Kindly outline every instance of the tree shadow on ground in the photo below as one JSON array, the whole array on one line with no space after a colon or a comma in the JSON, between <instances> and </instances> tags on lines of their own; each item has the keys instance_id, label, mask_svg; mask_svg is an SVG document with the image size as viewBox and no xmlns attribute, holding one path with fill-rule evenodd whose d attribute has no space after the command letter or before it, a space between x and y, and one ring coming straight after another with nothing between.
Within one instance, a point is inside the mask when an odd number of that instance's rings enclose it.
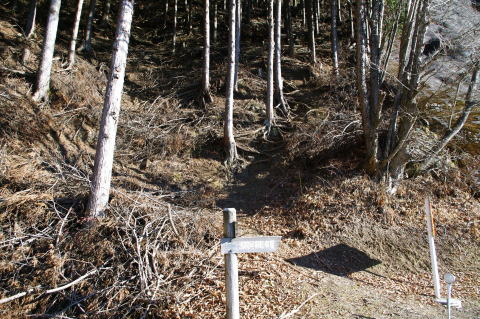
<instances>
[{"instance_id":1,"label":"tree shadow on ground","mask_svg":"<svg viewBox=\"0 0 480 319\"><path fill-rule=\"evenodd\" d=\"M339 244L332 247L307 255L286 260L295 265L316 270L325 272L339 276L345 276L355 272L363 271L381 263L381 261L371 258L365 253L353 247L351 247L345 244Z\"/></svg>"}]
</instances>

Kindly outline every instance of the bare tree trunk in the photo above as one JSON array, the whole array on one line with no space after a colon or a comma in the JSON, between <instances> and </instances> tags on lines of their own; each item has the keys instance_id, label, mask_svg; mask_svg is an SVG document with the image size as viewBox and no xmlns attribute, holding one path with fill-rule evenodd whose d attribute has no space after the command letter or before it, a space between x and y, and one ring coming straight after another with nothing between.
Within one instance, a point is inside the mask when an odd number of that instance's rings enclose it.
<instances>
[{"instance_id":1,"label":"bare tree trunk","mask_svg":"<svg viewBox=\"0 0 480 319\"><path fill-rule=\"evenodd\" d=\"M479 68L480 62L477 62L473 70L469 86L467 92L465 101L465 105L461 115L452 129L447 132L443 137L432 149L429 153L428 157L423 161L420 167L420 171L423 171L429 168L434 162L437 156L446 146L452 139L464 126L474 106L478 105L479 101L472 100L472 94L476 89Z\"/></svg>"},{"instance_id":2,"label":"bare tree trunk","mask_svg":"<svg viewBox=\"0 0 480 319\"><path fill-rule=\"evenodd\" d=\"M305 29L307 23L306 16L307 12L306 14L306 2L309 0L299 0L301 1L302 13L302 24Z\"/></svg>"},{"instance_id":3,"label":"bare tree trunk","mask_svg":"<svg viewBox=\"0 0 480 319\"><path fill-rule=\"evenodd\" d=\"M102 22L104 23L110 20L110 14L111 4L111 0L105 0L104 9L103 7Z\"/></svg>"},{"instance_id":4,"label":"bare tree trunk","mask_svg":"<svg viewBox=\"0 0 480 319\"><path fill-rule=\"evenodd\" d=\"M46 34L44 38L41 61L37 73L37 79L35 87L35 92L32 98L36 101L47 99L47 93L49 89L51 72L57 32L61 2L61 0L51 0L47 25L46 30Z\"/></svg>"},{"instance_id":5,"label":"bare tree trunk","mask_svg":"<svg viewBox=\"0 0 480 319\"><path fill-rule=\"evenodd\" d=\"M35 30L36 15L37 9L37 0L30 0L29 7L29 12L24 32L26 39L30 38L33 34Z\"/></svg>"},{"instance_id":6,"label":"bare tree trunk","mask_svg":"<svg viewBox=\"0 0 480 319\"><path fill-rule=\"evenodd\" d=\"M274 57L275 45L274 36L275 32L274 21L274 0L269 0L269 13L268 17L269 35L269 47L267 63L267 85L266 108L266 113L267 117L266 122L266 126L265 130L267 135L270 134L271 129L274 124L275 119L274 116L273 100L274 96Z\"/></svg>"},{"instance_id":7,"label":"bare tree trunk","mask_svg":"<svg viewBox=\"0 0 480 319\"><path fill-rule=\"evenodd\" d=\"M336 0L331 0L331 29L332 43L331 41L332 49L332 56L333 72L335 76L338 76L339 72L338 59L338 45L337 24L337 11Z\"/></svg>"},{"instance_id":8,"label":"bare tree trunk","mask_svg":"<svg viewBox=\"0 0 480 319\"><path fill-rule=\"evenodd\" d=\"M337 18L339 23L342 23L343 19L342 20L341 9L341 0L337 0L336 2L337 8Z\"/></svg>"},{"instance_id":9,"label":"bare tree trunk","mask_svg":"<svg viewBox=\"0 0 480 319\"><path fill-rule=\"evenodd\" d=\"M92 50L92 46L91 44L92 40L92 36L93 22L95 14L96 6L96 0L91 0L90 3L89 11L85 33L85 37L84 42L85 40L84 48L85 52L91 52Z\"/></svg>"},{"instance_id":10,"label":"bare tree trunk","mask_svg":"<svg viewBox=\"0 0 480 319\"><path fill-rule=\"evenodd\" d=\"M121 105L121 97L123 88L125 71L133 12L134 0L122 0L117 22L115 40L113 47L113 54L111 62L109 79L106 91L105 98L96 150L93 176L92 187L87 209L89 217L94 218L103 217L106 208L108 204L110 190L116 134Z\"/></svg>"},{"instance_id":11,"label":"bare tree trunk","mask_svg":"<svg viewBox=\"0 0 480 319\"><path fill-rule=\"evenodd\" d=\"M312 8L313 20L314 32L315 36L318 36L319 34L319 13L317 10L317 0L311 0L312 2Z\"/></svg>"},{"instance_id":12,"label":"bare tree trunk","mask_svg":"<svg viewBox=\"0 0 480 319\"><path fill-rule=\"evenodd\" d=\"M193 28L192 15L192 0L188 0L190 1L186 1L187 11L187 34L191 34Z\"/></svg>"},{"instance_id":13,"label":"bare tree trunk","mask_svg":"<svg viewBox=\"0 0 480 319\"><path fill-rule=\"evenodd\" d=\"M169 0L164 0L164 5L163 22L163 29L165 29L167 25L167 23L169 16Z\"/></svg>"},{"instance_id":14,"label":"bare tree trunk","mask_svg":"<svg viewBox=\"0 0 480 319\"><path fill-rule=\"evenodd\" d=\"M350 38L352 42L355 41L355 26L353 12L353 6L352 1L354 1L355 0L350 0L349 3L349 7L348 5L349 11L350 31Z\"/></svg>"},{"instance_id":15,"label":"bare tree trunk","mask_svg":"<svg viewBox=\"0 0 480 319\"><path fill-rule=\"evenodd\" d=\"M210 82L209 78L210 62L210 11L209 13L210 5L209 0L204 0L204 62L202 76L202 82L201 103L203 107L212 102L212 98L210 94Z\"/></svg>"},{"instance_id":16,"label":"bare tree trunk","mask_svg":"<svg viewBox=\"0 0 480 319\"><path fill-rule=\"evenodd\" d=\"M308 39L310 51L310 62L313 64L317 63L316 62L316 54L315 39L315 35L313 23L313 15L312 4L312 0L304 0L306 5L306 10L308 30Z\"/></svg>"},{"instance_id":17,"label":"bare tree trunk","mask_svg":"<svg viewBox=\"0 0 480 319\"><path fill-rule=\"evenodd\" d=\"M275 0L276 7L273 9L275 10L274 17L275 21L274 23L275 27L274 35L275 39L274 68L274 84L275 86L274 91L276 104L277 104L285 115L288 115L288 107L284 97L283 88L283 84L281 62L281 28L282 0Z\"/></svg>"},{"instance_id":18,"label":"bare tree trunk","mask_svg":"<svg viewBox=\"0 0 480 319\"><path fill-rule=\"evenodd\" d=\"M213 0L213 7L212 14L213 12L212 36L212 42L215 43L217 42L217 29L218 23L217 19L218 15L218 8L217 4L218 0Z\"/></svg>"},{"instance_id":19,"label":"bare tree trunk","mask_svg":"<svg viewBox=\"0 0 480 319\"><path fill-rule=\"evenodd\" d=\"M293 56L295 53L294 43L293 24L293 20L291 8L291 0L287 0L286 6L286 10L287 22L286 20L287 26L287 39L289 46L288 55Z\"/></svg>"},{"instance_id":20,"label":"bare tree trunk","mask_svg":"<svg viewBox=\"0 0 480 319\"><path fill-rule=\"evenodd\" d=\"M175 55L176 49L176 44L177 26L177 11L178 9L177 0L174 0L173 11L173 27L172 34L173 32L172 41L172 51L173 55Z\"/></svg>"},{"instance_id":21,"label":"bare tree trunk","mask_svg":"<svg viewBox=\"0 0 480 319\"><path fill-rule=\"evenodd\" d=\"M224 131L224 143L227 155L226 162L227 165L233 165L238 158L236 144L234 139L233 124L233 113L234 99L233 95L234 89L235 63L235 43L236 35L235 37L236 17L236 0L230 0L230 6L229 10L230 16L229 30L228 69L226 84L226 101L225 108Z\"/></svg>"},{"instance_id":22,"label":"bare tree trunk","mask_svg":"<svg viewBox=\"0 0 480 319\"><path fill-rule=\"evenodd\" d=\"M83 4L84 0L78 0L76 13L75 16L72 33L72 36L69 49L68 56L68 68L74 67L73 66L75 61L76 47L77 40L80 23Z\"/></svg>"},{"instance_id":23,"label":"bare tree trunk","mask_svg":"<svg viewBox=\"0 0 480 319\"><path fill-rule=\"evenodd\" d=\"M371 107L368 100L367 79L366 69L368 61L367 54L366 23L365 0L356 1L355 13L356 27L356 80L358 101L362 115L362 120L366 149L366 170L370 173L376 173L377 167L378 139L378 134L372 124L371 113Z\"/></svg>"},{"instance_id":24,"label":"bare tree trunk","mask_svg":"<svg viewBox=\"0 0 480 319\"><path fill-rule=\"evenodd\" d=\"M381 21L383 20L382 16L383 12L383 0L374 0L372 8L371 26L370 49L370 97L371 113L370 122L374 130L377 130L380 120L381 107L380 100L380 58L381 56L380 47L382 28Z\"/></svg>"},{"instance_id":25,"label":"bare tree trunk","mask_svg":"<svg viewBox=\"0 0 480 319\"><path fill-rule=\"evenodd\" d=\"M241 7L241 0L236 0L237 2L236 8L236 12L235 37L235 64L234 85L234 92L238 91L238 74L240 57L241 47L240 49L241 29L241 14L242 16Z\"/></svg>"}]
</instances>

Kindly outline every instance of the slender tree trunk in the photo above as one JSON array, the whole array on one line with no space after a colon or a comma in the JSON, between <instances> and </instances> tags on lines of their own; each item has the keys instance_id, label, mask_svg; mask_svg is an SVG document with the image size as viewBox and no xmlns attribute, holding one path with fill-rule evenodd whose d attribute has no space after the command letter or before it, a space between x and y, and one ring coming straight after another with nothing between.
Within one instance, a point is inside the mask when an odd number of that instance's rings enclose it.
<instances>
[{"instance_id":1,"label":"slender tree trunk","mask_svg":"<svg viewBox=\"0 0 480 319\"><path fill-rule=\"evenodd\" d=\"M210 5L209 0L204 0L204 57L204 61L202 79L202 84L201 103L203 107L212 102L212 99L210 93L210 82L209 78L210 62L210 11L209 13Z\"/></svg>"},{"instance_id":2,"label":"slender tree trunk","mask_svg":"<svg viewBox=\"0 0 480 319\"><path fill-rule=\"evenodd\" d=\"M105 0L104 9L103 7L102 22L104 23L110 20L110 14L111 4L111 0Z\"/></svg>"},{"instance_id":3,"label":"slender tree trunk","mask_svg":"<svg viewBox=\"0 0 480 319\"><path fill-rule=\"evenodd\" d=\"M212 33L212 42L215 43L217 42L217 31L218 23L217 19L218 15L217 9L218 10L217 4L218 0L213 0L213 8L212 12L213 16Z\"/></svg>"},{"instance_id":4,"label":"slender tree trunk","mask_svg":"<svg viewBox=\"0 0 480 319\"><path fill-rule=\"evenodd\" d=\"M353 14L353 6L352 1L354 1L355 0L350 0L349 3L348 10L349 8L349 13L350 31L350 38L352 42L355 41L355 26Z\"/></svg>"},{"instance_id":5,"label":"slender tree trunk","mask_svg":"<svg viewBox=\"0 0 480 319\"><path fill-rule=\"evenodd\" d=\"M96 6L96 0L91 0L90 3L89 11L85 33L85 37L84 42L85 40L84 48L85 52L91 52L92 50L92 46L91 44L92 40L92 36L93 22L95 14Z\"/></svg>"},{"instance_id":6,"label":"slender tree trunk","mask_svg":"<svg viewBox=\"0 0 480 319\"><path fill-rule=\"evenodd\" d=\"M266 113L267 117L266 122L266 126L265 130L267 135L270 134L271 129L274 124L275 119L274 116L273 100L274 96L274 57L275 45L274 36L275 32L274 21L274 0L269 0L269 12L268 16L269 36L269 45L267 69L267 85L266 108Z\"/></svg>"},{"instance_id":7,"label":"slender tree trunk","mask_svg":"<svg viewBox=\"0 0 480 319\"><path fill-rule=\"evenodd\" d=\"M41 59L38 71L37 72L37 79L35 87L35 92L32 98L36 101L44 100L48 99L47 94L50 84L50 79L57 32L61 2L61 0L51 0L47 25L46 32L44 39Z\"/></svg>"},{"instance_id":8,"label":"slender tree trunk","mask_svg":"<svg viewBox=\"0 0 480 319\"><path fill-rule=\"evenodd\" d=\"M73 66L75 61L76 47L77 40L78 34L81 18L81 14L84 0L78 0L76 12L73 27L71 40L68 55L68 68L74 67Z\"/></svg>"},{"instance_id":9,"label":"slender tree trunk","mask_svg":"<svg viewBox=\"0 0 480 319\"><path fill-rule=\"evenodd\" d=\"M292 20L293 20L291 8L291 1L293 0L287 0L286 6L287 24L287 39L289 46L288 55L292 56L295 54L294 41L293 23Z\"/></svg>"},{"instance_id":10,"label":"slender tree trunk","mask_svg":"<svg viewBox=\"0 0 480 319\"><path fill-rule=\"evenodd\" d=\"M338 58L338 45L337 24L337 12L336 0L331 0L331 33L332 39L331 43L332 55L333 72L337 77L339 73Z\"/></svg>"},{"instance_id":11,"label":"slender tree trunk","mask_svg":"<svg viewBox=\"0 0 480 319\"><path fill-rule=\"evenodd\" d=\"M163 23L163 29L166 29L167 25L167 23L169 16L169 0L164 0L164 6Z\"/></svg>"},{"instance_id":12,"label":"slender tree trunk","mask_svg":"<svg viewBox=\"0 0 480 319\"><path fill-rule=\"evenodd\" d=\"M312 2L312 10L313 20L314 34L316 38L319 34L319 20L318 13L316 9L316 1L318 0L311 0Z\"/></svg>"},{"instance_id":13,"label":"slender tree trunk","mask_svg":"<svg viewBox=\"0 0 480 319\"><path fill-rule=\"evenodd\" d=\"M312 4L312 0L306 0L305 5L306 3L306 10L308 30L308 39L310 51L310 60L312 64L316 64L316 54L315 39L315 35L313 23L313 15Z\"/></svg>"},{"instance_id":14,"label":"slender tree trunk","mask_svg":"<svg viewBox=\"0 0 480 319\"><path fill-rule=\"evenodd\" d=\"M380 59L381 55L380 48L382 28L381 21L383 20L382 16L383 10L383 0L373 0L371 23L370 52L370 94L371 116L370 120L374 130L376 131L379 125L381 109L380 98Z\"/></svg>"},{"instance_id":15,"label":"slender tree trunk","mask_svg":"<svg viewBox=\"0 0 480 319\"><path fill-rule=\"evenodd\" d=\"M109 78L106 91L105 98L96 150L93 176L92 187L87 209L89 217L94 218L103 217L108 203L111 181L116 133L120 113L121 103L121 97L123 88L125 71L127 60L128 48L132 18L133 14L134 0L121 0L121 6L117 23L115 39L113 46L113 54L111 62Z\"/></svg>"},{"instance_id":16,"label":"slender tree trunk","mask_svg":"<svg viewBox=\"0 0 480 319\"><path fill-rule=\"evenodd\" d=\"M464 126L469 116L473 109L473 107L479 104L479 102L472 99L472 94L476 89L479 68L480 62L477 62L473 70L469 86L467 92L465 101L465 105L461 115L452 129L447 132L443 137L432 149L429 153L428 157L423 161L420 167L420 171L423 171L429 168L435 161L437 156L446 146L458 133Z\"/></svg>"},{"instance_id":17,"label":"slender tree trunk","mask_svg":"<svg viewBox=\"0 0 480 319\"><path fill-rule=\"evenodd\" d=\"M368 61L367 54L366 23L365 0L358 0L356 3L355 13L356 27L356 74L357 96L362 115L362 120L366 149L366 170L370 173L376 173L377 169L378 139L378 135L373 125L371 118L371 107L368 100L367 79L366 69Z\"/></svg>"},{"instance_id":18,"label":"slender tree trunk","mask_svg":"<svg viewBox=\"0 0 480 319\"><path fill-rule=\"evenodd\" d=\"M175 55L176 49L176 44L177 26L177 13L178 7L177 0L174 0L173 11L173 27L172 34L173 32L172 41L172 51L173 55Z\"/></svg>"},{"instance_id":19,"label":"slender tree trunk","mask_svg":"<svg viewBox=\"0 0 480 319\"><path fill-rule=\"evenodd\" d=\"M235 63L235 47L236 5L236 0L230 0L229 14L230 13L228 52L228 69L226 85L226 101L225 108L224 131L224 143L227 155L226 161L227 165L233 165L238 158L236 144L234 139L233 124L233 113L234 99L233 95L234 89Z\"/></svg>"},{"instance_id":20,"label":"slender tree trunk","mask_svg":"<svg viewBox=\"0 0 480 319\"><path fill-rule=\"evenodd\" d=\"M274 38L275 43L274 64L274 71L275 99L277 104L285 115L288 115L288 107L284 97L283 88L283 84L281 64L281 49L282 51L281 42L281 28L282 0L275 0L275 12L274 17L275 21L274 23L275 27Z\"/></svg>"},{"instance_id":21,"label":"slender tree trunk","mask_svg":"<svg viewBox=\"0 0 480 319\"><path fill-rule=\"evenodd\" d=\"M26 39L30 38L33 34L35 30L36 17L37 9L37 0L30 0L29 7L29 12L24 32Z\"/></svg>"},{"instance_id":22,"label":"slender tree trunk","mask_svg":"<svg viewBox=\"0 0 480 319\"><path fill-rule=\"evenodd\" d=\"M306 16L307 12L306 14L306 2L309 0L301 0L302 16L302 24L303 28L305 28L307 23Z\"/></svg>"},{"instance_id":23,"label":"slender tree trunk","mask_svg":"<svg viewBox=\"0 0 480 319\"><path fill-rule=\"evenodd\" d=\"M234 85L234 92L238 91L238 75L240 56L241 49L240 45L241 35L241 14L242 16L241 7L241 0L236 0L237 2L236 8L236 12L235 37L235 64Z\"/></svg>"},{"instance_id":24,"label":"slender tree trunk","mask_svg":"<svg viewBox=\"0 0 480 319\"><path fill-rule=\"evenodd\" d=\"M341 0L337 0L336 2L337 8L337 18L339 23L342 23L343 21L341 13Z\"/></svg>"}]
</instances>

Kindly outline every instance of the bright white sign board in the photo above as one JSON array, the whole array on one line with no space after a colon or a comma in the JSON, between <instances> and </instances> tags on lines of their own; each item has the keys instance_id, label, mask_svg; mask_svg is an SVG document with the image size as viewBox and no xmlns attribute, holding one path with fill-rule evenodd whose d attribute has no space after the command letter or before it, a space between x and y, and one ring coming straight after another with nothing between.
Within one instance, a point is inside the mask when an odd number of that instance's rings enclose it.
<instances>
[{"instance_id":1,"label":"bright white sign board","mask_svg":"<svg viewBox=\"0 0 480 319\"><path fill-rule=\"evenodd\" d=\"M227 238L221 238L221 250L222 254L235 253L260 253L273 252L277 250L280 244L281 236L268 236L264 237L249 237Z\"/></svg>"}]
</instances>

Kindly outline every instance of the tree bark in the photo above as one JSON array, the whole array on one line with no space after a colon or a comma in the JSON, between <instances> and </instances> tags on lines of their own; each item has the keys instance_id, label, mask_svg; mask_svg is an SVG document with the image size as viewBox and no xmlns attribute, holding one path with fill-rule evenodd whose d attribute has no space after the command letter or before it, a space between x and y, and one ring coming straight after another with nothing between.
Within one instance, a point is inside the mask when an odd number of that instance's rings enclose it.
<instances>
[{"instance_id":1,"label":"tree bark","mask_svg":"<svg viewBox=\"0 0 480 319\"><path fill-rule=\"evenodd\" d=\"M236 9L235 40L235 64L234 85L234 91L237 92L238 90L238 75L240 56L241 49L240 45L241 35L241 14L242 16L241 7L241 0L236 0L237 2Z\"/></svg>"},{"instance_id":2,"label":"tree bark","mask_svg":"<svg viewBox=\"0 0 480 319\"><path fill-rule=\"evenodd\" d=\"M110 14L111 4L111 0L105 0L104 9L103 7L102 22L104 23L110 20Z\"/></svg>"},{"instance_id":3,"label":"tree bark","mask_svg":"<svg viewBox=\"0 0 480 319\"><path fill-rule=\"evenodd\" d=\"M235 62L235 47L236 5L236 0L230 0L230 6L229 10L230 16L229 26L228 53L228 67L226 85L226 98L225 107L224 130L224 143L227 155L226 162L227 165L233 165L238 158L236 144L234 139L233 124L233 112L234 100L233 96L234 88Z\"/></svg>"},{"instance_id":4,"label":"tree bark","mask_svg":"<svg viewBox=\"0 0 480 319\"><path fill-rule=\"evenodd\" d=\"M59 15L61 3L61 0L51 0L50 5L49 14L46 31L44 39L41 59L37 75L37 79L35 87L35 92L32 98L36 101L45 100L47 99L47 93L49 89L51 72L52 65L59 19Z\"/></svg>"},{"instance_id":5,"label":"tree bark","mask_svg":"<svg viewBox=\"0 0 480 319\"><path fill-rule=\"evenodd\" d=\"M209 0L204 0L204 57L204 61L202 73L202 84L201 103L203 107L212 102L212 99L210 93L210 81L209 77L210 63L210 11L209 13L210 5Z\"/></svg>"},{"instance_id":6,"label":"tree bark","mask_svg":"<svg viewBox=\"0 0 480 319\"><path fill-rule=\"evenodd\" d=\"M78 0L77 5L77 6L72 32L72 36L69 49L68 56L68 68L74 67L73 66L75 61L76 47L77 40L78 34L81 18L82 9L84 0Z\"/></svg>"},{"instance_id":7,"label":"tree bark","mask_svg":"<svg viewBox=\"0 0 480 319\"><path fill-rule=\"evenodd\" d=\"M175 55L176 49L176 44L177 26L177 15L178 5L177 0L174 0L173 11L173 17L172 42L172 51L173 55Z\"/></svg>"},{"instance_id":8,"label":"tree bark","mask_svg":"<svg viewBox=\"0 0 480 319\"><path fill-rule=\"evenodd\" d=\"M275 0L274 17L275 20L274 25L275 48L274 59L274 83L275 87L274 89L275 99L276 103L285 115L288 115L288 107L284 97L283 86L282 72L281 63L281 28L282 0Z\"/></svg>"},{"instance_id":9,"label":"tree bark","mask_svg":"<svg viewBox=\"0 0 480 319\"><path fill-rule=\"evenodd\" d=\"M212 32L212 42L215 43L216 43L217 39L217 29L218 23L217 19L218 15L218 8L217 4L218 0L213 0L213 8L212 13L213 17Z\"/></svg>"},{"instance_id":10,"label":"tree bark","mask_svg":"<svg viewBox=\"0 0 480 319\"><path fill-rule=\"evenodd\" d=\"M85 31L85 37L84 42L85 40L84 48L85 52L91 52L92 50L92 44L91 46L92 38L93 22L95 14L96 6L96 0L91 0L90 2L88 18L87 19L87 23Z\"/></svg>"},{"instance_id":11,"label":"tree bark","mask_svg":"<svg viewBox=\"0 0 480 319\"><path fill-rule=\"evenodd\" d=\"M289 45L288 54L288 55L293 56L295 53L294 42L293 23L292 19L293 21L291 6L291 1L293 0L287 0L286 5L286 14L287 34L287 40Z\"/></svg>"},{"instance_id":12,"label":"tree bark","mask_svg":"<svg viewBox=\"0 0 480 319\"><path fill-rule=\"evenodd\" d=\"M113 54L111 62L109 78L106 91L105 98L96 150L92 186L87 210L89 217L94 218L103 217L106 208L108 204L110 189L116 134L121 105L121 99L124 81L125 69L127 60L128 48L132 18L133 14L134 0L122 0L116 27L115 41L113 45Z\"/></svg>"},{"instance_id":13,"label":"tree bark","mask_svg":"<svg viewBox=\"0 0 480 319\"><path fill-rule=\"evenodd\" d=\"M30 38L33 34L35 30L36 17L37 9L37 0L30 0L29 7L29 11L27 21L24 32L26 39Z\"/></svg>"},{"instance_id":14,"label":"tree bark","mask_svg":"<svg viewBox=\"0 0 480 319\"><path fill-rule=\"evenodd\" d=\"M273 71L275 46L274 35L275 31L274 22L274 0L269 0L269 13L268 17L269 35L269 48L267 60L267 85L266 108L266 116L267 114L265 129L267 135L270 134L271 129L274 124L274 110L273 106L274 90L274 69Z\"/></svg>"},{"instance_id":15,"label":"tree bark","mask_svg":"<svg viewBox=\"0 0 480 319\"><path fill-rule=\"evenodd\" d=\"M356 76L357 96L362 115L362 121L366 150L366 163L365 167L368 172L372 174L376 173L377 169L378 137L378 135L372 124L371 115L371 108L368 99L367 78L366 69L368 61L367 54L366 23L365 0L357 0L355 9L356 31Z\"/></svg>"},{"instance_id":16,"label":"tree bark","mask_svg":"<svg viewBox=\"0 0 480 319\"><path fill-rule=\"evenodd\" d=\"M331 0L331 34L332 38L331 43L333 71L334 75L338 76L339 72L338 61L338 45L337 24L337 11L336 0Z\"/></svg>"},{"instance_id":17,"label":"tree bark","mask_svg":"<svg viewBox=\"0 0 480 319\"><path fill-rule=\"evenodd\" d=\"M315 39L315 35L313 21L313 19L312 0L304 0L306 5L306 15L308 31L308 40L310 51L310 62L313 64L317 63L316 62L316 54Z\"/></svg>"}]
</instances>

